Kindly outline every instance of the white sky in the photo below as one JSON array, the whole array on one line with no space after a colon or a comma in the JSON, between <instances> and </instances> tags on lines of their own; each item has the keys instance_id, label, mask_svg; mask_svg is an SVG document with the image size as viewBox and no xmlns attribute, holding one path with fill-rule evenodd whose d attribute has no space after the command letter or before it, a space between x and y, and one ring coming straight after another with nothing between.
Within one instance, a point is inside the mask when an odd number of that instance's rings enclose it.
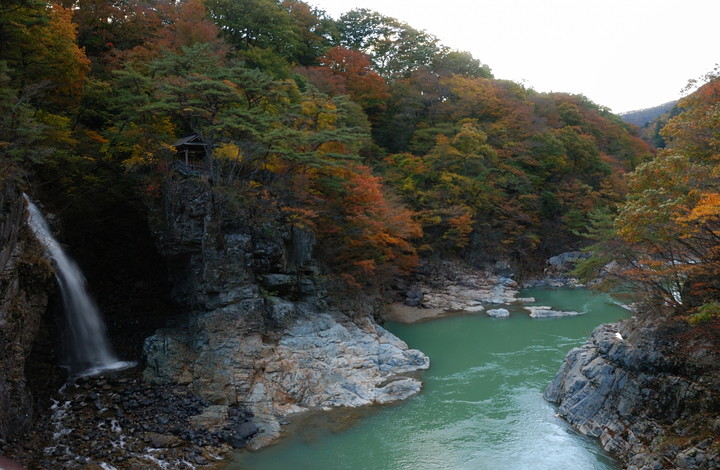
<instances>
[{"instance_id":1,"label":"white sky","mask_svg":"<svg viewBox=\"0 0 720 470\"><path fill-rule=\"evenodd\" d=\"M513 80L541 92L553 91L583 94L596 103L611 108L615 113L651 107L679 98L689 79L697 78L712 70L720 60L720 0L306 0L337 19L343 13L356 8L367 8L398 19L416 28L437 36L444 45L471 53L483 63L490 66L496 78Z\"/></svg>"}]
</instances>

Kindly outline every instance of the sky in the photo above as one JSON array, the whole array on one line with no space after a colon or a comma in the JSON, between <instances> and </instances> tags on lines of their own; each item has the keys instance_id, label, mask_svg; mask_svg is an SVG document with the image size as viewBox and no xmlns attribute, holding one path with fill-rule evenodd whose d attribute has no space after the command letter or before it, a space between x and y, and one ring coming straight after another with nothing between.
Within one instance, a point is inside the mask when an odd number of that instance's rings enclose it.
<instances>
[{"instance_id":1,"label":"sky","mask_svg":"<svg viewBox=\"0 0 720 470\"><path fill-rule=\"evenodd\" d=\"M716 0L357 0L306 0L337 19L343 13L356 8L366 8L400 20L415 28L435 35L443 45L469 53L491 68L496 78L513 80L541 92L565 92L584 95L597 104L608 107L616 113L653 107L679 98L689 80L698 78L711 71L720 60L720 36L718 32L720 1Z\"/></svg>"}]
</instances>

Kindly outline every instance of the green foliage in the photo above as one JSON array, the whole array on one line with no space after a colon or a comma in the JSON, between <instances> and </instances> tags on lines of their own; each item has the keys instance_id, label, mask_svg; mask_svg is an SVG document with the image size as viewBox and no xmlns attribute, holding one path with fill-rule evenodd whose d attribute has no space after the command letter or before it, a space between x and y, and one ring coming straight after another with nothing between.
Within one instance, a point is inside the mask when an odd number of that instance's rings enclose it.
<instances>
[{"instance_id":1,"label":"green foliage","mask_svg":"<svg viewBox=\"0 0 720 470\"><path fill-rule=\"evenodd\" d=\"M494 78L489 66L482 63L468 52L451 50L449 49L441 48L434 58L430 68L436 73L440 75L459 75L476 78Z\"/></svg>"},{"instance_id":2,"label":"green foliage","mask_svg":"<svg viewBox=\"0 0 720 470\"><path fill-rule=\"evenodd\" d=\"M12 1L0 7L0 45L0 104L0 156L27 167L40 164L57 152L70 152L76 143L71 133L71 114L78 102L79 95L87 70L87 60L75 41L76 30L70 21L71 12L57 5L50 7L44 2L26 1Z\"/></svg>"},{"instance_id":3,"label":"green foliage","mask_svg":"<svg viewBox=\"0 0 720 470\"><path fill-rule=\"evenodd\" d=\"M205 4L213 21L218 25L224 38L239 51L239 55L253 64L259 66L265 65L261 51L265 51L270 56L278 56L271 61L276 69L280 63L279 57L288 62L296 62L304 64L312 61L315 57L307 57L314 52L321 52L325 40L322 29L328 28L328 23L320 18L302 2L286 2L282 3L272 0L205 0ZM317 35L303 28L318 28Z\"/></svg>"},{"instance_id":4,"label":"green foliage","mask_svg":"<svg viewBox=\"0 0 720 470\"><path fill-rule=\"evenodd\" d=\"M405 76L422 66L430 66L440 51L439 43L437 38L423 31L417 30L406 24L395 19L367 9L354 9L342 15L338 21L338 30L341 45L367 53L370 57L378 73L387 78L395 78Z\"/></svg>"},{"instance_id":5,"label":"green foliage","mask_svg":"<svg viewBox=\"0 0 720 470\"><path fill-rule=\"evenodd\" d=\"M615 203L624 191L618 175L631 166L630 157L639 158L633 146L637 144L624 125L605 117L605 111L582 97L563 95L538 95L511 83L459 75L438 76L417 72L407 79L395 82L391 91L395 92L388 108L388 120L375 132L379 135L387 124L394 151L402 151L387 158L384 172L388 180L413 208L421 214L426 245L440 251L456 251L460 246L473 256L484 252L488 257L504 255L529 264L580 243L592 213ZM605 137L605 131L626 137L629 147L613 145ZM450 222L458 222L471 230L459 231ZM641 144L640 148L648 152L647 145Z\"/></svg>"},{"instance_id":6,"label":"green foliage","mask_svg":"<svg viewBox=\"0 0 720 470\"><path fill-rule=\"evenodd\" d=\"M697 308L696 312L690 316L689 322L694 325L699 325L711 321L720 319L720 302L715 301L713 302L707 303Z\"/></svg>"}]
</instances>

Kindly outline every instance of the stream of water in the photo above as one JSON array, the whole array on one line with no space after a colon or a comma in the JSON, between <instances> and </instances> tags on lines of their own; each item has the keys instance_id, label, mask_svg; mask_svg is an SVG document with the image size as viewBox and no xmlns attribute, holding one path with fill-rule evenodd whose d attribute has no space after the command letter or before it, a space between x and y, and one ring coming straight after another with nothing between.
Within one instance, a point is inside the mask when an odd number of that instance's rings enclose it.
<instances>
[{"instance_id":1,"label":"stream of water","mask_svg":"<svg viewBox=\"0 0 720 470\"><path fill-rule=\"evenodd\" d=\"M56 277L63 300L65 326L62 339L63 355L61 365L67 368L70 376L79 376L99 374L104 371L121 369L133 366L132 362L119 361L111 349L106 334L106 328L99 310L87 291L85 278L75 262L67 255L53 235L39 208L25 195L28 212L28 223L35 236L45 247L48 254L55 263Z\"/></svg>"},{"instance_id":2,"label":"stream of water","mask_svg":"<svg viewBox=\"0 0 720 470\"><path fill-rule=\"evenodd\" d=\"M420 349L431 358L431 368L423 374L424 390L402 404L311 415L288 426L289 435L276 445L257 452L240 452L226 470L302 469L327 470L608 470L619 468L593 440L581 436L555 415L554 406L542 400L542 392L560 367L566 353L583 342L597 325L628 317L628 312L618 306L606 295L595 295L585 289L529 289L521 293L522 297L536 297L535 305L546 305L561 310L583 312L580 316L532 320L520 306L505 306L512 312L509 319L493 319L482 313L452 317L411 325L389 323L386 327L414 348Z\"/></svg>"}]
</instances>

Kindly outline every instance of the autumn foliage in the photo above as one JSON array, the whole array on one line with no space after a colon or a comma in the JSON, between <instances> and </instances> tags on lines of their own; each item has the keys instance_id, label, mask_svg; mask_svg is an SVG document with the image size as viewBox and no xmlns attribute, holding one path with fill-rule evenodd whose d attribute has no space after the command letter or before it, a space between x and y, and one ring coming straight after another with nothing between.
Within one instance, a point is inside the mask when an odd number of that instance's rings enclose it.
<instances>
[{"instance_id":1,"label":"autumn foliage","mask_svg":"<svg viewBox=\"0 0 720 470\"><path fill-rule=\"evenodd\" d=\"M611 277L630 287L633 292L643 294L642 299L657 305L666 305L681 313L694 313L704 318L716 311L709 307L720 299L720 195L718 164L720 157L720 142L718 138L718 105L720 101L720 80L711 73L706 84L680 102L681 113L670 120L662 131L669 144L655 159L641 165L628 176L629 190L626 201L620 205L612 230L608 230L595 247L596 257L617 262L610 271Z\"/></svg>"},{"instance_id":2,"label":"autumn foliage","mask_svg":"<svg viewBox=\"0 0 720 470\"><path fill-rule=\"evenodd\" d=\"M0 156L58 186L70 198L88 187L124 190L128 178L111 178L112 172L130 174L143 193L156 198L177 157L172 142L193 133L208 145L191 163L201 166L203 182L246 202L275 223L311 230L319 241L316 255L325 266L355 286L378 283L411 270L422 256L461 256L478 264L506 258L520 268L535 269L550 255L582 245L592 215L618 204L626 189L622 175L649 159L652 150L611 112L579 95L537 93L513 82L494 79L489 67L467 53L447 48L435 37L398 20L364 9L352 10L336 20L301 0L129 0L115 3L102 0L64 0L51 4L38 0L7 0L0 5ZM668 214L686 242L713 233L718 216L712 209L718 190L698 186L692 200L677 200L678 210ZM702 149L715 142L710 119L702 129L676 120L666 130L676 140ZM707 87L700 102L716 93Z\"/></svg>"}]
</instances>

